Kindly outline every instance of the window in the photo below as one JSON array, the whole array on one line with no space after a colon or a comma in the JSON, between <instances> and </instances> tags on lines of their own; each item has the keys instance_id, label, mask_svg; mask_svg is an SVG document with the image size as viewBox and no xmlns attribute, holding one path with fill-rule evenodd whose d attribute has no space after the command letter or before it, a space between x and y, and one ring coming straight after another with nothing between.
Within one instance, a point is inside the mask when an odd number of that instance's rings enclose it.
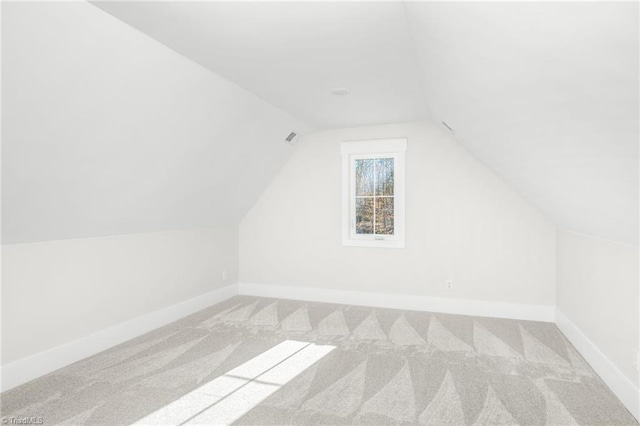
<instances>
[{"instance_id":1,"label":"window","mask_svg":"<svg viewBox=\"0 0 640 426\"><path fill-rule=\"evenodd\" d=\"M352 246L405 248L404 203L404 171L406 144L406 139L390 139L369 141L343 142L341 148L343 163L343 245Z\"/></svg>"}]
</instances>

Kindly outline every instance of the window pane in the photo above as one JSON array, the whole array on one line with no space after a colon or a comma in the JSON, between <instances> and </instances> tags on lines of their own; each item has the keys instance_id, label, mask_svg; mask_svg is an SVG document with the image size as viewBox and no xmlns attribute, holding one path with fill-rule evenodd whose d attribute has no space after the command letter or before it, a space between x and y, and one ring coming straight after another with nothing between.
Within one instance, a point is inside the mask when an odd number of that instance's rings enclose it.
<instances>
[{"instance_id":1,"label":"window pane","mask_svg":"<svg viewBox=\"0 0 640 426\"><path fill-rule=\"evenodd\" d=\"M355 226L357 234L373 234L373 198L356 198L356 224Z\"/></svg>"},{"instance_id":2,"label":"window pane","mask_svg":"<svg viewBox=\"0 0 640 426\"><path fill-rule=\"evenodd\" d=\"M390 235L394 235L394 198L375 198L376 219L375 232L377 234Z\"/></svg>"},{"instance_id":3,"label":"window pane","mask_svg":"<svg viewBox=\"0 0 640 426\"><path fill-rule=\"evenodd\" d=\"M375 195L393 195L394 187L394 158L381 158L375 160L375 172L376 176L375 183L376 181Z\"/></svg>"},{"instance_id":4,"label":"window pane","mask_svg":"<svg viewBox=\"0 0 640 426\"><path fill-rule=\"evenodd\" d=\"M355 177L356 181L355 183L357 196L368 196L373 195L373 166L374 162L373 159L360 159L356 160L355 169Z\"/></svg>"}]
</instances>

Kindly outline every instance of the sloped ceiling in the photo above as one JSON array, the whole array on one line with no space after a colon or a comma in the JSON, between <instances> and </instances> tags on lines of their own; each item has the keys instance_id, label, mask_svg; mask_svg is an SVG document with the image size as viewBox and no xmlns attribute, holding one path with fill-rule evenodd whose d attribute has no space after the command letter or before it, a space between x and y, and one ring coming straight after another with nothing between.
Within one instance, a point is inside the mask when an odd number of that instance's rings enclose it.
<instances>
[{"instance_id":1,"label":"sloped ceiling","mask_svg":"<svg viewBox=\"0 0 640 426\"><path fill-rule=\"evenodd\" d=\"M452 3L407 3L407 15L422 72L426 99L433 114L453 128L457 140L525 197L529 202L554 221L559 228L610 239L638 243L638 164L639 160L638 59L638 3L592 2L536 2Z\"/></svg>"},{"instance_id":2,"label":"sloped ceiling","mask_svg":"<svg viewBox=\"0 0 640 426\"><path fill-rule=\"evenodd\" d=\"M638 5L634 3L592 2L424 2L142 2L76 3L3 3L3 242L22 242L237 223L292 151L280 141L292 128L299 131L428 119L447 122L454 130L455 138L561 228L618 241L638 242ZM351 90L349 96L334 96L328 91L343 87Z\"/></svg>"},{"instance_id":3,"label":"sloped ceiling","mask_svg":"<svg viewBox=\"0 0 640 426\"><path fill-rule=\"evenodd\" d=\"M637 244L638 238L638 3L605 2L296 2L222 3L200 2L96 2L99 7L274 104L318 128L352 126L428 118L449 123L457 139L560 228L604 238ZM327 93L333 86L351 88L351 94L340 98Z\"/></svg>"},{"instance_id":4,"label":"sloped ceiling","mask_svg":"<svg viewBox=\"0 0 640 426\"><path fill-rule=\"evenodd\" d=\"M294 150L283 141L290 131L309 132L309 127L250 93L176 53L124 23L85 2L7 2L2 4L2 104L2 196L3 244L237 224Z\"/></svg>"}]
</instances>

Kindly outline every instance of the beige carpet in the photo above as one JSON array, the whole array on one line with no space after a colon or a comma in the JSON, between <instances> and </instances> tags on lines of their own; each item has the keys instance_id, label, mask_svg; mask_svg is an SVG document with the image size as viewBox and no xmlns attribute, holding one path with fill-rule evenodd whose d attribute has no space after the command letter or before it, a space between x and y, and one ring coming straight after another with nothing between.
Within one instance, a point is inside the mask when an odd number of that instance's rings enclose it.
<instances>
[{"instance_id":1,"label":"beige carpet","mask_svg":"<svg viewBox=\"0 0 640 426\"><path fill-rule=\"evenodd\" d=\"M237 297L2 394L2 414L5 419L41 418L44 424L95 425L158 424L400 424L462 425L518 424L523 425L634 425L638 424L553 324L532 322L248 297Z\"/></svg>"}]
</instances>

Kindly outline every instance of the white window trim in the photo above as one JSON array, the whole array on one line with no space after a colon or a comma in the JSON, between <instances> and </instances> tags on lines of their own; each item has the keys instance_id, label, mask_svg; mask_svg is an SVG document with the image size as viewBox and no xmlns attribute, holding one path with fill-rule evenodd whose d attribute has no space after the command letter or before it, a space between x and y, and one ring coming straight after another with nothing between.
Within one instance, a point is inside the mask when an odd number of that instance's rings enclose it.
<instances>
[{"instance_id":1,"label":"white window trim","mask_svg":"<svg viewBox=\"0 0 640 426\"><path fill-rule=\"evenodd\" d=\"M395 248L405 248L405 155L407 144L407 138L343 142L341 145L342 163L342 246ZM354 172L355 159L364 158L391 158L395 158L394 175L394 236L355 235L355 196L351 196L355 191L355 179L351 179Z\"/></svg>"}]
</instances>

